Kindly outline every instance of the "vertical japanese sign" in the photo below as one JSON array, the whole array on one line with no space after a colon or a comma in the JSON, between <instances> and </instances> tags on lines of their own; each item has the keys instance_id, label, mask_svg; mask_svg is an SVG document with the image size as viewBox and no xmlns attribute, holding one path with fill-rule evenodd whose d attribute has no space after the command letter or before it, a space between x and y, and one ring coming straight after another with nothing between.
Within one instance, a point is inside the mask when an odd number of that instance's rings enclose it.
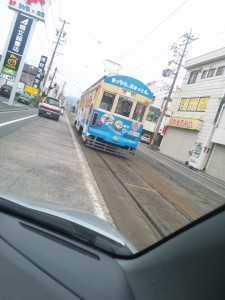
<instances>
[{"instance_id":1,"label":"vertical japanese sign","mask_svg":"<svg viewBox=\"0 0 225 300\"><path fill-rule=\"evenodd\" d=\"M19 13L17 16L16 22L15 23L13 32L9 43L4 62L3 66L3 70L4 68L9 69L14 71L18 71L18 70L20 63L24 50L30 30L33 20L34 19L29 18L29 17Z\"/></svg>"},{"instance_id":2,"label":"vertical japanese sign","mask_svg":"<svg viewBox=\"0 0 225 300\"><path fill-rule=\"evenodd\" d=\"M32 87L33 85L33 87L38 89L40 86L40 84L42 80L43 79L45 66L46 66L47 58L46 56L41 56L41 57L38 68L37 73L34 80Z\"/></svg>"}]
</instances>

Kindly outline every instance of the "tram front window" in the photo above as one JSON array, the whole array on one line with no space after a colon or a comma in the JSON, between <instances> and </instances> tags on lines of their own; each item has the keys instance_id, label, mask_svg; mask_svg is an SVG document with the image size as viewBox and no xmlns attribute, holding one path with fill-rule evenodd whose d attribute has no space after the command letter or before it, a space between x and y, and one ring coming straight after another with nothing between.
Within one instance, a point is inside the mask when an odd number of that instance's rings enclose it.
<instances>
[{"instance_id":1,"label":"tram front window","mask_svg":"<svg viewBox=\"0 0 225 300\"><path fill-rule=\"evenodd\" d=\"M103 95L99 108L109 111L111 111L114 101L115 97L115 94L114 94L104 91Z\"/></svg>"},{"instance_id":2,"label":"tram front window","mask_svg":"<svg viewBox=\"0 0 225 300\"><path fill-rule=\"evenodd\" d=\"M119 98L115 112L116 113L124 116L129 117L130 113L133 103L133 101L126 98L120 96Z\"/></svg>"},{"instance_id":3,"label":"tram front window","mask_svg":"<svg viewBox=\"0 0 225 300\"><path fill-rule=\"evenodd\" d=\"M146 108L146 105L145 105L141 103L137 103L132 119L136 120L140 122L142 121Z\"/></svg>"}]
</instances>

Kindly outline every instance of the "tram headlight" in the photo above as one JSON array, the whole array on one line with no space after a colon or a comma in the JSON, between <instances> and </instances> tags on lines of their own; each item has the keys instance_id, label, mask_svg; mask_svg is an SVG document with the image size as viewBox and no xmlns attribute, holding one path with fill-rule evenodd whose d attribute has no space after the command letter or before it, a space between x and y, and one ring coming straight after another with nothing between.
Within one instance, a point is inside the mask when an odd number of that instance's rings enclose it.
<instances>
[{"instance_id":1,"label":"tram headlight","mask_svg":"<svg viewBox=\"0 0 225 300\"><path fill-rule=\"evenodd\" d=\"M117 120L114 124L115 128L117 129L121 129L123 126L123 122L119 120Z\"/></svg>"},{"instance_id":2,"label":"tram headlight","mask_svg":"<svg viewBox=\"0 0 225 300\"><path fill-rule=\"evenodd\" d=\"M102 124L102 123L103 122L99 121L95 124L100 127Z\"/></svg>"}]
</instances>

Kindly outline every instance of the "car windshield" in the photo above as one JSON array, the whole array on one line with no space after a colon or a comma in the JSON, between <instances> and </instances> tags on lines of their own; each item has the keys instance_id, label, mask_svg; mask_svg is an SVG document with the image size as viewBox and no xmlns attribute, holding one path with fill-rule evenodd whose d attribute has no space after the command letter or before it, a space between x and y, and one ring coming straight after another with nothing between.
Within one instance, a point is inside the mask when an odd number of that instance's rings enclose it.
<instances>
[{"instance_id":1,"label":"car windshield","mask_svg":"<svg viewBox=\"0 0 225 300\"><path fill-rule=\"evenodd\" d=\"M141 0L137 2L115 0L109 3L103 0L87 1L71 1L67 0L41 1L0 1L1 18L0 63L0 209L29 218L53 231L59 231L66 236L110 255L127 256L137 255L159 244L225 203L225 43L224 2L220 0L200 2L191 0L153 1Z\"/></svg>"},{"instance_id":2,"label":"car windshield","mask_svg":"<svg viewBox=\"0 0 225 300\"><path fill-rule=\"evenodd\" d=\"M47 97L44 102L47 104L52 105L58 107L59 107L59 100L52 98Z\"/></svg>"}]
</instances>

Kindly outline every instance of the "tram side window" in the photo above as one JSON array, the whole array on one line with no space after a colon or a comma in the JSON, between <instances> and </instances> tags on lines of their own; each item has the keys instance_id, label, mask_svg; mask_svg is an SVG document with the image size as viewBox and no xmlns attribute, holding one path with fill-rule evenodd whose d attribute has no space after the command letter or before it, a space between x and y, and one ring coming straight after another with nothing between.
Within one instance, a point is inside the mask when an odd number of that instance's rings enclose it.
<instances>
[{"instance_id":1,"label":"tram side window","mask_svg":"<svg viewBox=\"0 0 225 300\"><path fill-rule=\"evenodd\" d=\"M138 102L135 109L132 119L136 120L140 122L142 121L146 108L146 105L143 104Z\"/></svg>"},{"instance_id":2,"label":"tram side window","mask_svg":"<svg viewBox=\"0 0 225 300\"><path fill-rule=\"evenodd\" d=\"M133 101L121 96L120 95L116 108L115 113L128 117L129 117L130 113L133 103Z\"/></svg>"},{"instance_id":3,"label":"tram side window","mask_svg":"<svg viewBox=\"0 0 225 300\"><path fill-rule=\"evenodd\" d=\"M104 91L103 95L99 108L109 111L111 111L114 101L116 95L108 92Z\"/></svg>"}]
</instances>

